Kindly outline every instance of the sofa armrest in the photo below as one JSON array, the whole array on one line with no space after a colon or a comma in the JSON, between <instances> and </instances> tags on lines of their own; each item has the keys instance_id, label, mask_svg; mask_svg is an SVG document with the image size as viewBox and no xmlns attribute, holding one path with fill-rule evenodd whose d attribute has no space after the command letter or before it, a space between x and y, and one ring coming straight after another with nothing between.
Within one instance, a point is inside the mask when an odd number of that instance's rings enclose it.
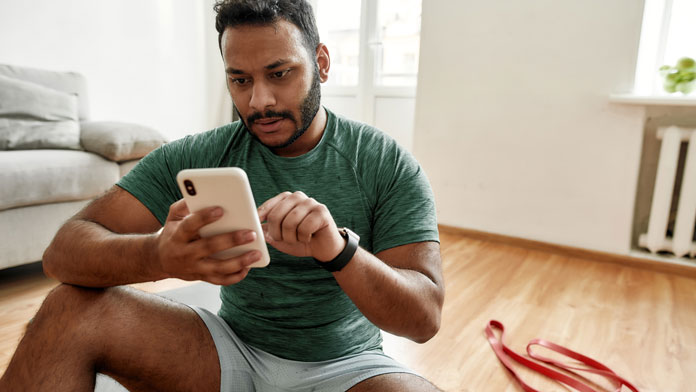
<instances>
[{"instance_id":1,"label":"sofa armrest","mask_svg":"<svg viewBox=\"0 0 696 392\"><path fill-rule=\"evenodd\" d=\"M152 128L137 124L118 122L94 121L88 121L86 122L81 122L80 141L83 148L87 151L95 153L103 157L116 162L121 162L140 158L144 156L167 141L159 132Z\"/></svg>"}]
</instances>

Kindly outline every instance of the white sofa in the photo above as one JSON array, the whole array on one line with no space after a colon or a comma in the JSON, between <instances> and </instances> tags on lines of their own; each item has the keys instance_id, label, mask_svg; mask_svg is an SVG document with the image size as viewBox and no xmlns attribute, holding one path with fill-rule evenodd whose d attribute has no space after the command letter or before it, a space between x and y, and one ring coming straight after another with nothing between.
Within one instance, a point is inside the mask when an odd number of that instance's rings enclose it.
<instances>
[{"instance_id":1,"label":"white sofa","mask_svg":"<svg viewBox=\"0 0 696 392\"><path fill-rule=\"evenodd\" d=\"M130 170L141 157L165 142L165 138L156 130L136 124L89 121L89 112L86 80L81 74L69 72L58 72L0 64L0 269L40 261L45 249L62 223L93 199L107 190L122 176Z\"/></svg>"}]
</instances>

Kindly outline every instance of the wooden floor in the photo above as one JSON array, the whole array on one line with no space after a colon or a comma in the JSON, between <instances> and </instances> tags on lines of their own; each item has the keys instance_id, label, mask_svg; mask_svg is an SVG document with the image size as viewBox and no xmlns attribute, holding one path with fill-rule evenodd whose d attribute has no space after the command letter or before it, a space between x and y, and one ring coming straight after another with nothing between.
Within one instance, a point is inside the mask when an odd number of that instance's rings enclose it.
<instances>
[{"instance_id":1,"label":"wooden floor","mask_svg":"<svg viewBox=\"0 0 696 392\"><path fill-rule=\"evenodd\" d=\"M484 335L484 327L490 319L500 320L506 327L506 343L521 353L530 339L538 337L563 345L599 360L633 383L642 392L671 392L694 391L696 368L696 279L627 266L568 257L560 254L465 237L457 234L443 233L441 239L447 292L440 334L427 343L420 345L389 335L385 336L385 351L421 373L446 391L521 391L495 357ZM36 265L0 272L0 374L4 370L27 322L48 292L57 283L42 276ZM545 391L567 391L563 387L520 369L526 380L538 389ZM146 291L157 292L189 283L170 280L138 286Z\"/></svg>"}]
</instances>

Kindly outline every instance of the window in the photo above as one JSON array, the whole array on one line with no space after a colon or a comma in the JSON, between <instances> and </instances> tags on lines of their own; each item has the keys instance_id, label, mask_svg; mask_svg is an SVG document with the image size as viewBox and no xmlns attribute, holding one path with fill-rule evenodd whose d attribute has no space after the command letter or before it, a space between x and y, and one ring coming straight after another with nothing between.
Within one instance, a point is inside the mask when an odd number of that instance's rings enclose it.
<instances>
[{"instance_id":1,"label":"window","mask_svg":"<svg viewBox=\"0 0 696 392\"><path fill-rule=\"evenodd\" d=\"M696 15L696 0L646 0L644 11L640 45L634 85L634 93L641 95L667 95L662 86L662 80L657 70L663 65L675 65L678 59L685 57L690 57L696 59L696 24L693 19Z\"/></svg>"},{"instance_id":2,"label":"window","mask_svg":"<svg viewBox=\"0 0 696 392\"><path fill-rule=\"evenodd\" d=\"M332 59L331 74L326 86L357 86L363 83L379 86L416 87L419 56L420 32L421 0L315 0L314 5L320 35L323 42L327 44ZM361 67L364 73L360 74Z\"/></svg>"},{"instance_id":3,"label":"window","mask_svg":"<svg viewBox=\"0 0 696 392\"><path fill-rule=\"evenodd\" d=\"M664 61L665 64L675 64L679 58L687 56L692 58L696 56L696 1L692 0L672 0L672 8L666 31L667 36L665 40Z\"/></svg>"},{"instance_id":4,"label":"window","mask_svg":"<svg viewBox=\"0 0 696 392\"><path fill-rule=\"evenodd\" d=\"M327 45L331 59L331 77L326 85L345 86L357 86L359 78L361 7L361 0L319 0L315 6L315 12L320 36L322 41Z\"/></svg>"},{"instance_id":5,"label":"window","mask_svg":"<svg viewBox=\"0 0 696 392\"><path fill-rule=\"evenodd\" d=\"M376 77L375 84L385 86L415 86L417 77L420 41L420 28L421 6L420 1L408 0L379 0L378 5L377 34Z\"/></svg>"},{"instance_id":6,"label":"window","mask_svg":"<svg viewBox=\"0 0 696 392\"><path fill-rule=\"evenodd\" d=\"M336 113L373 125L390 135L405 148L410 149L412 145L415 107L415 98L420 46L421 0L312 0L321 39L328 47L331 60L328 82L322 85L322 103Z\"/></svg>"}]
</instances>

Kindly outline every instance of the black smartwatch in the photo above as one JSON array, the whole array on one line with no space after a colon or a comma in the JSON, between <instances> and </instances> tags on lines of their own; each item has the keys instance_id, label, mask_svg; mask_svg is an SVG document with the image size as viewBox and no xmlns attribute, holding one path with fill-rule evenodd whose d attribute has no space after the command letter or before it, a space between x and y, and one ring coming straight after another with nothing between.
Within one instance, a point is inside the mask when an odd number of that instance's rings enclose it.
<instances>
[{"instance_id":1,"label":"black smartwatch","mask_svg":"<svg viewBox=\"0 0 696 392\"><path fill-rule=\"evenodd\" d=\"M357 250L358 249L360 237L348 228L340 228L339 232L343 238L347 240L345 248L341 251L337 257L330 261L324 262L314 259L316 263L328 271L333 272L341 271L350 261Z\"/></svg>"}]
</instances>

